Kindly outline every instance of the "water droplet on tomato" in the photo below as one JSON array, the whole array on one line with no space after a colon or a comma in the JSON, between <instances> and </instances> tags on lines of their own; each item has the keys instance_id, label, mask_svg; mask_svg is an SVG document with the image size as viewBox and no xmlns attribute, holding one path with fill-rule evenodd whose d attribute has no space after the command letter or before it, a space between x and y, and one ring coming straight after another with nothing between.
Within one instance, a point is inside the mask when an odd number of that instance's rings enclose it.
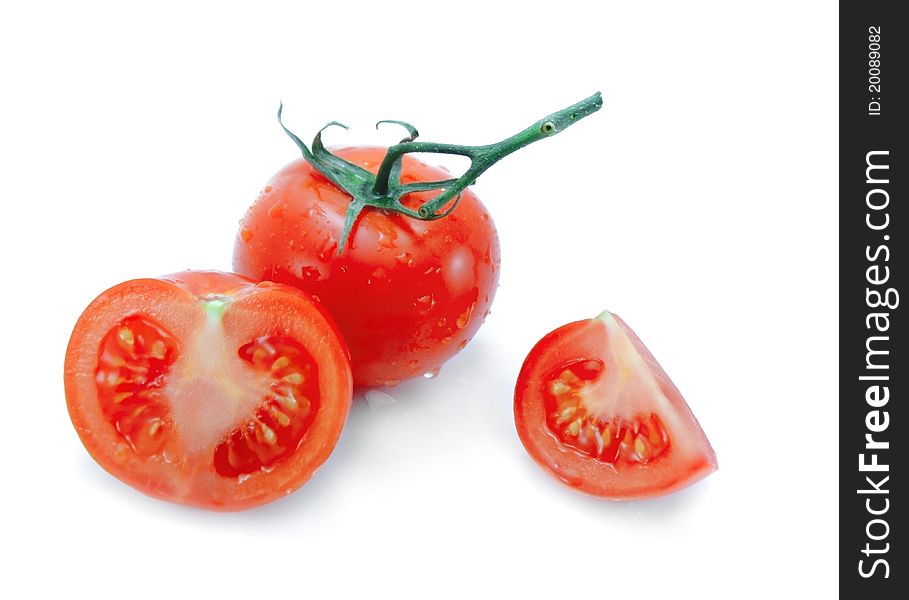
<instances>
[{"instance_id":1,"label":"water droplet on tomato","mask_svg":"<svg viewBox=\"0 0 909 600\"><path fill-rule=\"evenodd\" d=\"M425 315L432 311L436 304L435 298L433 294L428 294L417 298L414 302L414 306L418 308L421 315Z\"/></svg>"},{"instance_id":2,"label":"water droplet on tomato","mask_svg":"<svg viewBox=\"0 0 909 600\"><path fill-rule=\"evenodd\" d=\"M276 204L269 208L267 215L271 218L282 218L284 215L284 206L281 204Z\"/></svg>"},{"instance_id":3,"label":"water droplet on tomato","mask_svg":"<svg viewBox=\"0 0 909 600\"><path fill-rule=\"evenodd\" d=\"M318 253L318 258L323 261L327 259L331 256L337 251L337 244L333 236L329 236L322 248ZM351 242L348 243L353 247L352 246Z\"/></svg>"},{"instance_id":4,"label":"water droplet on tomato","mask_svg":"<svg viewBox=\"0 0 909 600\"><path fill-rule=\"evenodd\" d=\"M456 324L459 329L463 329L467 327L471 319L473 311L476 305L476 302L472 302L468 308L464 312L459 315L457 319Z\"/></svg>"},{"instance_id":5,"label":"water droplet on tomato","mask_svg":"<svg viewBox=\"0 0 909 600\"><path fill-rule=\"evenodd\" d=\"M243 241L248 243L251 239L253 237L253 233L249 229L243 228L240 233L240 236Z\"/></svg>"},{"instance_id":6,"label":"water droplet on tomato","mask_svg":"<svg viewBox=\"0 0 909 600\"><path fill-rule=\"evenodd\" d=\"M309 281L318 281L322 278L321 276L321 272L318 267L310 265L303 265L300 270L302 278Z\"/></svg>"},{"instance_id":7,"label":"water droplet on tomato","mask_svg":"<svg viewBox=\"0 0 909 600\"><path fill-rule=\"evenodd\" d=\"M426 372L422 376L427 379L432 379L438 376L440 370L437 368Z\"/></svg>"},{"instance_id":8,"label":"water droplet on tomato","mask_svg":"<svg viewBox=\"0 0 909 600\"><path fill-rule=\"evenodd\" d=\"M266 193L270 193L272 190L273 189L271 185L266 185L264 188L264 192Z\"/></svg>"},{"instance_id":9,"label":"water droplet on tomato","mask_svg":"<svg viewBox=\"0 0 909 600\"><path fill-rule=\"evenodd\" d=\"M458 344L457 349L459 351L463 350L466 347L467 343L468 340L464 339L466 340L463 340Z\"/></svg>"},{"instance_id":10,"label":"water droplet on tomato","mask_svg":"<svg viewBox=\"0 0 909 600\"><path fill-rule=\"evenodd\" d=\"M414 266L414 262L412 256L407 252L403 252L395 256L396 261L401 264L407 265L410 269Z\"/></svg>"}]
</instances>

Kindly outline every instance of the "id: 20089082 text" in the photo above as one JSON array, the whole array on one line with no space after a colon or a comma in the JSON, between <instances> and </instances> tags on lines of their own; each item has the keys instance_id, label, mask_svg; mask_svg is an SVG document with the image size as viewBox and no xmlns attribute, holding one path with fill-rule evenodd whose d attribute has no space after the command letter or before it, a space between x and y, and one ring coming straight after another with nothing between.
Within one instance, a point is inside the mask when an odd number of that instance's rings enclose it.
<instances>
[{"instance_id":1,"label":"id: 20089082 text","mask_svg":"<svg viewBox=\"0 0 909 600\"><path fill-rule=\"evenodd\" d=\"M876 116L880 115L882 98L881 93L881 26L869 26L868 31L868 91L870 95L870 100L868 106L868 114L872 116Z\"/></svg>"}]
</instances>

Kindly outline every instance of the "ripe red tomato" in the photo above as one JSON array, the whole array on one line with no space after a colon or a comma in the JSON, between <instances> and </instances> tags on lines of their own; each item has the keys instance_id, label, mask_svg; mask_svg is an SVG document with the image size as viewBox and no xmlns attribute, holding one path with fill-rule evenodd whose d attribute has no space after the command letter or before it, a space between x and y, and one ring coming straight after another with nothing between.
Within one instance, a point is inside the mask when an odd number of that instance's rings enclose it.
<instances>
[{"instance_id":1,"label":"ripe red tomato","mask_svg":"<svg viewBox=\"0 0 909 600\"><path fill-rule=\"evenodd\" d=\"M716 456L698 422L679 392L660 365L632 330L618 316L605 312L597 318L571 323L549 333L536 344L522 366L515 392L515 420L519 437L534 460L566 484L588 494L613 499L635 499L667 494L689 485L717 470Z\"/></svg>"},{"instance_id":2,"label":"ripe red tomato","mask_svg":"<svg viewBox=\"0 0 909 600\"><path fill-rule=\"evenodd\" d=\"M80 316L71 337L65 360L65 390L70 417L83 443L96 462L117 478L151 496L215 510L239 510L272 501L300 487L327 458L341 433L353 394L348 355L335 328L317 304L296 289L270 283L256 284L243 277L219 272L186 272L155 279L137 279L120 284L99 295Z\"/></svg>"},{"instance_id":3,"label":"ripe red tomato","mask_svg":"<svg viewBox=\"0 0 909 600\"><path fill-rule=\"evenodd\" d=\"M350 198L304 160L299 158L275 174L243 219L234 252L234 270L251 278L291 284L317 296L335 318L350 349L354 383L361 386L388 385L437 369L471 339L485 319L497 287L500 256L497 234L488 212L472 192L466 189L456 210L443 219L424 221L376 209L363 210L342 253L337 251ZM387 149L375 147L334 148L332 153L375 173ZM402 183L423 182L450 178L448 173L407 156L403 156ZM402 199L406 207L415 208L439 192L415 192Z\"/></svg>"}]
</instances>

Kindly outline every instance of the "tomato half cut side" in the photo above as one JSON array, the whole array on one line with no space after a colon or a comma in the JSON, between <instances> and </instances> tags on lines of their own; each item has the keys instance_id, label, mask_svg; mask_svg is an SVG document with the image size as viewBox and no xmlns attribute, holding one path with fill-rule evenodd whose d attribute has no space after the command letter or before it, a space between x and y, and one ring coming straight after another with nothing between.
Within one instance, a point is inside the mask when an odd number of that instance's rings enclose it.
<instances>
[{"instance_id":1,"label":"tomato half cut side","mask_svg":"<svg viewBox=\"0 0 909 600\"><path fill-rule=\"evenodd\" d=\"M514 406L516 426L520 439L533 459L567 485L585 493L611 499L634 499L663 495L683 488L705 477L717 469L716 455L698 422L679 391L645 345L621 318L605 311L596 318L567 324L546 335L533 348L524 362L516 385Z\"/></svg>"},{"instance_id":2,"label":"tomato half cut side","mask_svg":"<svg viewBox=\"0 0 909 600\"><path fill-rule=\"evenodd\" d=\"M186 272L155 279L138 279L119 284L100 295L82 314L71 336L65 360L65 390L70 417L86 449L103 468L127 484L156 498L216 510L239 510L269 502L299 488L327 458L338 440L352 399L352 380L347 350L330 317L304 293L290 287L219 272Z\"/></svg>"}]
</instances>

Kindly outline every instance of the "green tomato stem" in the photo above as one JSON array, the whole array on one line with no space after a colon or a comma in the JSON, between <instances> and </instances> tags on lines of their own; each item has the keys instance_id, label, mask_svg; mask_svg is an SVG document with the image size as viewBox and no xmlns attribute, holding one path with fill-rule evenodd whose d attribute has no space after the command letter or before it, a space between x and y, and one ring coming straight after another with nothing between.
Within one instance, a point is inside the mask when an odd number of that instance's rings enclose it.
<instances>
[{"instance_id":1,"label":"green tomato stem","mask_svg":"<svg viewBox=\"0 0 909 600\"><path fill-rule=\"evenodd\" d=\"M602 95L598 92L588 98L545 117L518 133L499 142L481 146L470 146L414 141L418 135L416 128L406 122L389 120L378 122L397 124L405 128L409 135L399 143L389 148L376 175L327 151L321 141L322 130L333 125L347 127L337 122L331 122L318 132L313 141L311 151L298 137L285 127L282 121L282 106L278 111L278 120L284 130L299 148L307 161L334 184L352 197L347 213L344 227L338 247L339 254L343 252L346 242L360 212L367 206L400 213L413 218L428 221L445 217L456 208L464 189L473 184L479 176L501 159L530 144L558 133L602 108ZM400 177L404 155L415 152L459 155L469 157L472 163L465 173L457 178L436 181L401 184ZM401 199L409 193L440 189L440 193L424 203L415 211L402 204Z\"/></svg>"}]
</instances>

